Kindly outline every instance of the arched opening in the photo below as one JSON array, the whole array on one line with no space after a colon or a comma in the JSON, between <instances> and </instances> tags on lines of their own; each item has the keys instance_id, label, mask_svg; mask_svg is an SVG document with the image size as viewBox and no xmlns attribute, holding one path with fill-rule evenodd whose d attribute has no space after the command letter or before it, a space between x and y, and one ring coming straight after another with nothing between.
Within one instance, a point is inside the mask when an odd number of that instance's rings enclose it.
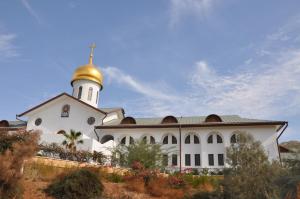
<instances>
[{"instance_id":1,"label":"arched opening","mask_svg":"<svg viewBox=\"0 0 300 199\"><path fill-rule=\"evenodd\" d=\"M61 130L56 133L58 134L62 134L63 135L67 133L63 130Z\"/></svg>"},{"instance_id":2,"label":"arched opening","mask_svg":"<svg viewBox=\"0 0 300 199\"><path fill-rule=\"evenodd\" d=\"M190 135L188 135L185 139L185 144L190 144Z\"/></svg>"},{"instance_id":3,"label":"arched opening","mask_svg":"<svg viewBox=\"0 0 300 199\"><path fill-rule=\"evenodd\" d=\"M168 143L173 144L177 144L177 138L173 135L168 134L170 135L165 135L163 138L163 139L162 143L165 144L170 144Z\"/></svg>"},{"instance_id":4,"label":"arched opening","mask_svg":"<svg viewBox=\"0 0 300 199\"><path fill-rule=\"evenodd\" d=\"M0 123L0 127L9 127L9 122L6 120L1 120Z\"/></svg>"},{"instance_id":5,"label":"arched opening","mask_svg":"<svg viewBox=\"0 0 300 199\"><path fill-rule=\"evenodd\" d=\"M194 135L194 144L200 144L200 141L198 136L196 135Z\"/></svg>"},{"instance_id":6,"label":"arched opening","mask_svg":"<svg viewBox=\"0 0 300 199\"><path fill-rule=\"evenodd\" d=\"M120 142L120 144L125 145L131 144L129 145L134 144L134 140L133 137L129 136L126 136L122 138Z\"/></svg>"},{"instance_id":7,"label":"arched opening","mask_svg":"<svg viewBox=\"0 0 300 199\"><path fill-rule=\"evenodd\" d=\"M177 138L174 136L172 136L172 144L177 144Z\"/></svg>"},{"instance_id":8,"label":"arched opening","mask_svg":"<svg viewBox=\"0 0 300 199\"><path fill-rule=\"evenodd\" d=\"M235 134L233 134L230 139L230 143L233 144L237 143L237 135Z\"/></svg>"},{"instance_id":9,"label":"arched opening","mask_svg":"<svg viewBox=\"0 0 300 199\"><path fill-rule=\"evenodd\" d=\"M136 124L136 120L132 117L125 117L125 119L124 117L120 123L121 124Z\"/></svg>"},{"instance_id":10,"label":"arched opening","mask_svg":"<svg viewBox=\"0 0 300 199\"><path fill-rule=\"evenodd\" d=\"M165 136L163 139L163 144L168 144L168 136Z\"/></svg>"},{"instance_id":11,"label":"arched opening","mask_svg":"<svg viewBox=\"0 0 300 199\"><path fill-rule=\"evenodd\" d=\"M126 143L126 137L125 137L123 138L122 138L120 143L123 145L127 144Z\"/></svg>"},{"instance_id":12,"label":"arched opening","mask_svg":"<svg viewBox=\"0 0 300 199\"><path fill-rule=\"evenodd\" d=\"M219 144L223 143L223 138L217 133L213 133L209 135L207 139L207 143L211 144L215 143Z\"/></svg>"},{"instance_id":13,"label":"arched opening","mask_svg":"<svg viewBox=\"0 0 300 199\"><path fill-rule=\"evenodd\" d=\"M178 123L178 121L176 117L172 116L167 116L163 118L161 122L161 124L174 123Z\"/></svg>"},{"instance_id":14,"label":"arched opening","mask_svg":"<svg viewBox=\"0 0 300 199\"><path fill-rule=\"evenodd\" d=\"M222 121L221 117L215 114L210 114L212 115L208 115L205 119L205 122L222 122Z\"/></svg>"},{"instance_id":15,"label":"arched opening","mask_svg":"<svg viewBox=\"0 0 300 199\"><path fill-rule=\"evenodd\" d=\"M111 140L114 140L114 137L111 135L106 135L102 137L100 143L103 144Z\"/></svg>"},{"instance_id":16,"label":"arched opening","mask_svg":"<svg viewBox=\"0 0 300 199\"><path fill-rule=\"evenodd\" d=\"M63 106L62 109L61 113L61 117L69 117L70 107L71 106L67 104Z\"/></svg>"},{"instance_id":17,"label":"arched opening","mask_svg":"<svg viewBox=\"0 0 300 199\"><path fill-rule=\"evenodd\" d=\"M152 136L144 136L142 139L143 142L149 144L155 144L155 138Z\"/></svg>"}]
</instances>

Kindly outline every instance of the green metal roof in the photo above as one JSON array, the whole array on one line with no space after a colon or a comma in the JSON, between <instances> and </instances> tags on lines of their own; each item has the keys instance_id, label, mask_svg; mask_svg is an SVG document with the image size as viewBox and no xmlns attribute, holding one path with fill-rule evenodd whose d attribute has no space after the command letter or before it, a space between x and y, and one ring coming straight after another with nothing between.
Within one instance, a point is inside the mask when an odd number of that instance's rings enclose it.
<instances>
[{"instance_id":1,"label":"green metal roof","mask_svg":"<svg viewBox=\"0 0 300 199\"><path fill-rule=\"evenodd\" d=\"M268 122L275 122L277 121L265 120L255 119L243 118L237 115L219 115L223 122L220 123L256 123L263 122L261 123ZM207 116L191 116L187 117L176 117L178 121L178 123L183 124L195 124L204 123ZM136 122L136 125L159 125L164 117L155 117L151 118L134 118ZM108 126L115 125L119 125L122 120L123 119L118 119L120 120L114 120L106 123L103 125L110 125Z\"/></svg>"}]
</instances>

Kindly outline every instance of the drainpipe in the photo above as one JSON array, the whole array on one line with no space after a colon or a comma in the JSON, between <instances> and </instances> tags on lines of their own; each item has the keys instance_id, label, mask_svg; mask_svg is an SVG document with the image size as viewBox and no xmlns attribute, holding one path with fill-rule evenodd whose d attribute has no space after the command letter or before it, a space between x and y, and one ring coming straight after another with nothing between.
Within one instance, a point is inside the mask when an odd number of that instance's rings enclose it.
<instances>
[{"instance_id":1,"label":"drainpipe","mask_svg":"<svg viewBox=\"0 0 300 199\"><path fill-rule=\"evenodd\" d=\"M95 127L94 128L94 132L97 138L98 142L100 142L99 136L98 136L96 132ZM102 124L100 125L103 125L103 121L107 116L109 114L105 113L105 115L103 119L102 120Z\"/></svg>"},{"instance_id":2,"label":"drainpipe","mask_svg":"<svg viewBox=\"0 0 300 199\"><path fill-rule=\"evenodd\" d=\"M281 129L282 129L280 134L279 135L276 140L277 144L278 153L279 155L279 159L282 166L282 161L280 152L279 147L279 141L278 141L281 136L288 126L288 122L284 122L286 123L278 129L277 128L277 132ZM284 127L283 129L281 128Z\"/></svg>"},{"instance_id":3,"label":"drainpipe","mask_svg":"<svg viewBox=\"0 0 300 199\"><path fill-rule=\"evenodd\" d=\"M180 163L179 167L180 165L180 174L182 170L182 153L181 138L181 122L182 116L180 117L179 126L179 150L180 154L179 155Z\"/></svg>"}]
</instances>

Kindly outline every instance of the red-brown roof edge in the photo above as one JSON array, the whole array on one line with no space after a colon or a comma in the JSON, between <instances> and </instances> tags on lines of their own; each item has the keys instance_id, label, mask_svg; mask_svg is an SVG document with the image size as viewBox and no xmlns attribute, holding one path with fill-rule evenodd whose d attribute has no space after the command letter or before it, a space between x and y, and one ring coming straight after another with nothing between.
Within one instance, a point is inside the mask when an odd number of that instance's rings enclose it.
<instances>
[{"instance_id":1,"label":"red-brown roof edge","mask_svg":"<svg viewBox=\"0 0 300 199\"><path fill-rule=\"evenodd\" d=\"M219 123L221 122L215 123L209 123L189 124L165 124L145 125L128 124L124 125L110 125L104 126L106 125L100 126L95 126L95 129L108 129L135 128L173 128L181 126L182 127L203 127L222 126L247 126L266 125L283 125L287 122L283 121L273 121L271 122L241 122L237 123L231 122L223 123L225 122Z\"/></svg>"}]
</instances>

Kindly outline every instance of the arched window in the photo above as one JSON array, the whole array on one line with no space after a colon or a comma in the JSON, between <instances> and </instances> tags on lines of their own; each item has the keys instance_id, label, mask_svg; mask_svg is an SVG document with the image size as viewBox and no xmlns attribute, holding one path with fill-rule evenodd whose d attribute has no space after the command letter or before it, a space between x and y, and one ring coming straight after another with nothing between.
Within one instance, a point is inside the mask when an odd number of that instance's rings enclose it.
<instances>
[{"instance_id":1,"label":"arched window","mask_svg":"<svg viewBox=\"0 0 300 199\"><path fill-rule=\"evenodd\" d=\"M91 101L92 97L93 89L94 88L90 87L88 93L88 100Z\"/></svg>"},{"instance_id":2,"label":"arched window","mask_svg":"<svg viewBox=\"0 0 300 199\"><path fill-rule=\"evenodd\" d=\"M133 137L129 136L126 136L122 138L120 143L123 145L126 145L127 144L126 141L127 140L129 139L129 144L134 144L134 140Z\"/></svg>"},{"instance_id":3,"label":"arched window","mask_svg":"<svg viewBox=\"0 0 300 199\"><path fill-rule=\"evenodd\" d=\"M143 142L149 144L155 144L155 140L153 136L144 136L142 139Z\"/></svg>"},{"instance_id":4,"label":"arched window","mask_svg":"<svg viewBox=\"0 0 300 199\"><path fill-rule=\"evenodd\" d=\"M208 138L207 142L209 143L213 143L213 135L210 135Z\"/></svg>"},{"instance_id":5,"label":"arched window","mask_svg":"<svg viewBox=\"0 0 300 199\"><path fill-rule=\"evenodd\" d=\"M0 123L0 127L9 127L9 122L6 120L1 120Z\"/></svg>"},{"instance_id":6,"label":"arched window","mask_svg":"<svg viewBox=\"0 0 300 199\"><path fill-rule=\"evenodd\" d=\"M221 136L217 134L217 143L223 143L223 141Z\"/></svg>"},{"instance_id":7,"label":"arched window","mask_svg":"<svg viewBox=\"0 0 300 199\"><path fill-rule=\"evenodd\" d=\"M133 137L130 136L129 143L130 144L134 144L134 140Z\"/></svg>"},{"instance_id":8,"label":"arched window","mask_svg":"<svg viewBox=\"0 0 300 199\"><path fill-rule=\"evenodd\" d=\"M100 143L103 144L111 140L114 140L114 137L111 135L106 135L102 137ZM122 142L122 141L121 140L121 142Z\"/></svg>"},{"instance_id":9,"label":"arched window","mask_svg":"<svg viewBox=\"0 0 300 199\"><path fill-rule=\"evenodd\" d=\"M163 118L161 122L161 124L172 123L178 123L178 121L176 117L172 116L167 116Z\"/></svg>"},{"instance_id":10,"label":"arched window","mask_svg":"<svg viewBox=\"0 0 300 199\"><path fill-rule=\"evenodd\" d=\"M236 134L233 134L230 139L230 141L232 144L237 143L237 138Z\"/></svg>"},{"instance_id":11,"label":"arched window","mask_svg":"<svg viewBox=\"0 0 300 199\"><path fill-rule=\"evenodd\" d=\"M185 139L185 144L190 144L190 135L188 135Z\"/></svg>"},{"instance_id":12,"label":"arched window","mask_svg":"<svg viewBox=\"0 0 300 199\"><path fill-rule=\"evenodd\" d=\"M61 117L69 117L70 107L71 106L67 104L63 106L62 109L61 113Z\"/></svg>"},{"instance_id":13,"label":"arched window","mask_svg":"<svg viewBox=\"0 0 300 199\"><path fill-rule=\"evenodd\" d=\"M119 123L122 124L136 124L136 120L132 117L128 117L130 116L123 118L121 122Z\"/></svg>"},{"instance_id":14,"label":"arched window","mask_svg":"<svg viewBox=\"0 0 300 199\"><path fill-rule=\"evenodd\" d=\"M124 137L122 138L120 143L123 145L127 144L126 143L126 137Z\"/></svg>"},{"instance_id":15,"label":"arched window","mask_svg":"<svg viewBox=\"0 0 300 199\"><path fill-rule=\"evenodd\" d=\"M175 136L172 136L172 144L177 144L177 140Z\"/></svg>"},{"instance_id":16,"label":"arched window","mask_svg":"<svg viewBox=\"0 0 300 199\"><path fill-rule=\"evenodd\" d=\"M205 119L205 122L222 122L222 121L221 117L215 114L210 114L212 115L208 115Z\"/></svg>"},{"instance_id":17,"label":"arched window","mask_svg":"<svg viewBox=\"0 0 300 199\"><path fill-rule=\"evenodd\" d=\"M142 140L144 144L145 143L146 145L147 141L147 137L145 135Z\"/></svg>"},{"instance_id":18,"label":"arched window","mask_svg":"<svg viewBox=\"0 0 300 199\"><path fill-rule=\"evenodd\" d=\"M78 95L78 99L81 99L82 95L82 86L79 87Z\"/></svg>"},{"instance_id":19,"label":"arched window","mask_svg":"<svg viewBox=\"0 0 300 199\"><path fill-rule=\"evenodd\" d=\"M200 142L199 137L196 135L194 135L194 144L199 144Z\"/></svg>"},{"instance_id":20,"label":"arched window","mask_svg":"<svg viewBox=\"0 0 300 199\"><path fill-rule=\"evenodd\" d=\"M155 144L155 140L153 136L150 136L150 144Z\"/></svg>"},{"instance_id":21,"label":"arched window","mask_svg":"<svg viewBox=\"0 0 300 199\"><path fill-rule=\"evenodd\" d=\"M163 144L168 144L168 136L165 136L163 140Z\"/></svg>"}]
</instances>

